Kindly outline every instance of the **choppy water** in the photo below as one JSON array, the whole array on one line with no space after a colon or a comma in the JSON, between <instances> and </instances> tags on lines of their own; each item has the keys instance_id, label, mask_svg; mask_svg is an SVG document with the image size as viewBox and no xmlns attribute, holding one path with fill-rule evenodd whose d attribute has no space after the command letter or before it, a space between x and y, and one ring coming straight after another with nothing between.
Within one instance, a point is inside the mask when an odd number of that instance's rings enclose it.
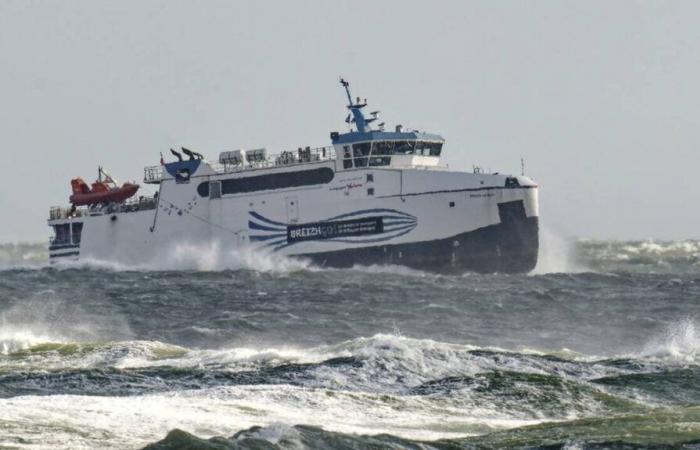
<instances>
[{"instance_id":1,"label":"choppy water","mask_svg":"<svg viewBox=\"0 0 700 450\"><path fill-rule=\"evenodd\" d=\"M397 268L359 268L352 270L314 270L299 263L227 254L216 249L183 249L160 268L131 268L93 262L58 268L46 268L42 246L0 246L0 448L141 449L335 448L700 448L700 242L580 242L568 247L547 238L537 274L518 276L490 275L438 276Z\"/></svg>"}]
</instances>

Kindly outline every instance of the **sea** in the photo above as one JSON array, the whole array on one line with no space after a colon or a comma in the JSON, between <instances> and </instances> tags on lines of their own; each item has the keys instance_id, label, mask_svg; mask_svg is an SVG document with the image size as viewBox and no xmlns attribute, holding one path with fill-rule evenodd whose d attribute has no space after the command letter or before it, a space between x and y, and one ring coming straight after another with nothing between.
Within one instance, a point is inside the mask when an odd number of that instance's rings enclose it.
<instances>
[{"instance_id":1,"label":"sea","mask_svg":"<svg viewBox=\"0 0 700 450\"><path fill-rule=\"evenodd\" d=\"M357 267L345 270L313 268L304 262L223 251L219 246L178 248L161 266L137 267L90 260L49 267L44 244L0 244L0 449L478 449L700 449L700 241L625 241L567 240L544 235L538 268L527 275L436 275L393 266Z\"/></svg>"}]
</instances>

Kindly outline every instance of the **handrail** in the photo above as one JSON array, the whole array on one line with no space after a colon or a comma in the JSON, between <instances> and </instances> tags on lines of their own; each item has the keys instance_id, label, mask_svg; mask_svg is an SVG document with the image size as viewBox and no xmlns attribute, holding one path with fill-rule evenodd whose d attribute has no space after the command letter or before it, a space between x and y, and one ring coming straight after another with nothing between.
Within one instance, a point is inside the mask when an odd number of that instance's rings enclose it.
<instances>
[{"instance_id":1,"label":"handrail","mask_svg":"<svg viewBox=\"0 0 700 450\"><path fill-rule=\"evenodd\" d=\"M163 168L161 164L157 166L148 166L144 168L144 177L143 181L147 184L152 183L158 183L163 177Z\"/></svg>"},{"instance_id":2,"label":"handrail","mask_svg":"<svg viewBox=\"0 0 700 450\"><path fill-rule=\"evenodd\" d=\"M294 151L284 151L277 154L268 155L266 159L259 161L246 164L226 164L210 162L208 164L213 171L218 174L282 167L296 165L317 163L323 161L331 161L336 159L336 154L333 146L325 146L323 147L298 149ZM148 166L144 168L144 183L157 183L161 181L164 174L163 168L160 164L159 166Z\"/></svg>"},{"instance_id":3,"label":"handrail","mask_svg":"<svg viewBox=\"0 0 700 450\"><path fill-rule=\"evenodd\" d=\"M88 216L94 214L133 212L144 210L151 210L156 208L156 197L143 197L129 199L121 203L111 203L105 206L99 205L93 205L89 207L82 207L74 209L70 207L54 206L50 208L49 216L49 220L56 220Z\"/></svg>"}]
</instances>

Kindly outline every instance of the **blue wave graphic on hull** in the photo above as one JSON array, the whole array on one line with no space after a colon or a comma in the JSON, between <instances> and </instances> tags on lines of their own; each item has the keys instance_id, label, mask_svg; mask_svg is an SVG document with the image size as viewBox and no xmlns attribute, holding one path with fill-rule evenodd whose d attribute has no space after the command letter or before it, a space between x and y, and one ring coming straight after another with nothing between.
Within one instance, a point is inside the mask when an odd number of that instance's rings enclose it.
<instances>
[{"instance_id":1,"label":"blue wave graphic on hull","mask_svg":"<svg viewBox=\"0 0 700 450\"><path fill-rule=\"evenodd\" d=\"M309 224L291 224L273 220L253 211L249 211L249 237L251 242L258 242L263 247L268 247L275 251L291 246L300 242L328 242L352 244L363 244L384 242L409 233L417 226L417 218L407 213L392 209L380 208L374 208L345 213ZM365 226L373 225L377 228L353 234L346 234L330 235L320 234L316 237L305 237L295 240L290 238L289 230L309 228L315 231L327 225L332 226L334 231L337 225L355 224L361 221L366 218Z\"/></svg>"}]
</instances>

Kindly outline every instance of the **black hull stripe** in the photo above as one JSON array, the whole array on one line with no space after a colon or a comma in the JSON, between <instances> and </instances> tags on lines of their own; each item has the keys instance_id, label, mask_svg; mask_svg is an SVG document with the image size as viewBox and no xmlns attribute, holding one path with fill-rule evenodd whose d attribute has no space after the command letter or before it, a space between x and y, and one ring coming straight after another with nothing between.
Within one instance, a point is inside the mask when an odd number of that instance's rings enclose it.
<instances>
[{"instance_id":1,"label":"black hull stripe","mask_svg":"<svg viewBox=\"0 0 700 450\"><path fill-rule=\"evenodd\" d=\"M51 251L65 249L79 248L81 244L65 244L61 245L54 245L49 247L49 251Z\"/></svg>"},{"instance_id":2,"label":"black hull stripe","mask_svg":"<svg viewBox=\"0 0 700 450\"><path fill-rule=\"evenodd\" d=\"M80 252L78 251L74 251L76 252L70 252L58 254L50 254L49 257L50 259L55 258L65 257L70 256L74 256L79 255Z\"/></svg>"},{"instance_id":3,"label":"black hull stripe","mask_svg":"<svg viewBox=\"0 0 700 450\"><path fill-rule=\"evenodd\" d=\"M447 274L468 272L489 273L526 273L534 269L537 262L539 242L538 235L538 217L530 217L489 226L443 239L402 244L382 245L319 253L294 255L307 259L320 266L346 268L356 265L399 265L430 272Z\"/></svg>"}]
</instances>

